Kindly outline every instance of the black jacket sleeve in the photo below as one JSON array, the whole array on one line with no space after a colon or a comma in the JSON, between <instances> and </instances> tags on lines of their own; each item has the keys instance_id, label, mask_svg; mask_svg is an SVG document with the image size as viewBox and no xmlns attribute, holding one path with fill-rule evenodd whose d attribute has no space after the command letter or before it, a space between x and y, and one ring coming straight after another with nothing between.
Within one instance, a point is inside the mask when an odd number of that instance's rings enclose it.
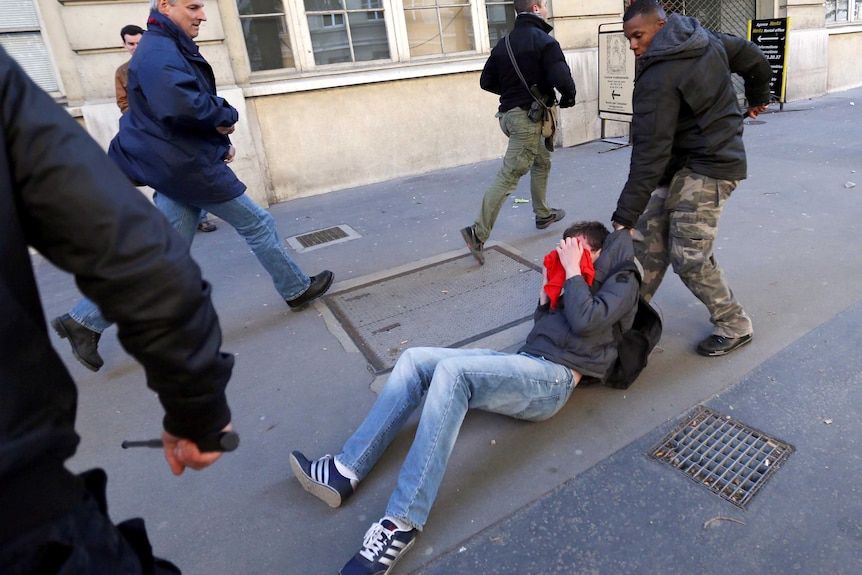
<instances>
[{"instance_id":1,"label":"black jacket sleeve","mask_svg":"<svg viewBox=\"0 0 862 575\"><path fill-rule=\"evenodd\" d=\"M643 77L635 86L633 101L633 114L630 132L632 147L629 175L621 193L612 220L629 228L633 228L646 207L650 197L662 178L671 159L677 119L682 104L679 93L674 85L663 81L663 76L659 75L654 82L652 78Z\"/></svg>"},{"instance_id":2,"label":"black jacket sleeve","mask_svg":"<svg viewBox=\"0 0 862 575\"><path fill-rule=\"evenodd\" d=\"M772 76L772 71L769 62L758 46L752 42L736 36L720 33L714 33L721 39L728 57L729 69L743 78L745 87L745 95L749 105L754 106L767 105L770 100L770 83Z\"/></svg>"},{"instance_id":3,"label":"black jacket sleeve","mask_svg":"<svg viewBox=\"0 0 862 575\"><path fill-rule=\"evenodd\" d=\"M546 71L546 81L560 92L561 96L560 102L564 104L562 107L569 107L574 105L576 94L576 86L567 62L560 46L555 40L548 43L542 53L543 66Z\"/></svg>"},{"instance_id":4,"label":"black jacket sleeve","mask_svg":"<svg viewBox=\"0 0 862 575\"><path fill-rule=\"evenodd\" d=\"M224 391L231 374L233 357L221 352L221 331L210 298L210 286L202 279L200 269L190 257L188 246L156 208L132 185L76 121L28 78L19 66L0 49L0 126L10 174L0 174L0 182L10 182L24 240L57 266L73 274L81 291L99 305L107 319L117 323L121 345L145 367L148 386L157 392L166 413L163 427L170 433L195 440L217 432L231 420Z\"/></svg>"}]
</instances>

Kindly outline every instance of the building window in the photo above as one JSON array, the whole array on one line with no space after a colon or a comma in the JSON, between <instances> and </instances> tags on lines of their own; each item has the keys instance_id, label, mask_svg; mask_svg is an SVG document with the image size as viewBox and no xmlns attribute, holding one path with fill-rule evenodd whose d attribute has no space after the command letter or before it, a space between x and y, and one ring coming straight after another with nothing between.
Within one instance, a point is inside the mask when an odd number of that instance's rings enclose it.
<instances>
[{"instance_id":1,"label":"building window","mask_svg":"<svg viewBox=\"0 0 862 575\"><path fill-rule=\"evenodd\" d=\"M288 68L295 68L295 63L289 34L286 24L282 0L237 0L237 4L249 59L251 71L255 71Z\"/></svg>"},{"instance_id":2,"label":"building window","mask_svg":"<svg viewBox=\"0 0 862 575\"><path fill-rule=\"evenodd\" d=\"M404 0L404 12L411 56L422 56L470 51L475 49L474 34L471 13L470 1L444 0Z\"/></svg>"},{"instance_id":3,"label":"building window","mask_svg":"<svg viewBox=\"0 0 862 575\"><path fill-rule=\"evenodd\" d=\"M25 71L37 85L47 92L56 94L59 89L48 50L43 40L38 15L33 0L0 0L0 44L7 52Z\"/></svg>"},{"instance_id":4,"label":"building window","mask_svg":"<svg viewBox=\"0 0 862 575\"><path fill-rule=\"evenodd\" d=\"M826 0L825 4L826 14L826 24L841 23L862 22L862 0Z\"/></svg>"},{"instance_id":5,"label":"building window","mask_svg":"<svg viewBox=\"0 0 862 575\"><path fill-rule=\"evenodd\" d=\"M371 61L391 58L384 14L383 0L304 0L305 11L316 65Z\"/></svg>"},{"instance_id":6,"label":"building window","mask_svg":"<svg viewBox=\"0 0 862 575\"><path fill-rule=\"evenodd\" d=\"M403 63L415 59L487 53L514 26L515 16L512 0L301 0L236 0L252 72L282 69L302 73L319 70L331 65L340 71L352 65Z\"/></svg>"},{"instance_id":7,"label":"building window","mask_svg":"<svg viewBox=\"0 0 862 575\"><path fill-rule=\"evenodd\" d=\"M516 17L513 1L486 0L485 4L486 6L489 40L489 47L493 47L513 28Z\"/></svg>"}]
</instances>

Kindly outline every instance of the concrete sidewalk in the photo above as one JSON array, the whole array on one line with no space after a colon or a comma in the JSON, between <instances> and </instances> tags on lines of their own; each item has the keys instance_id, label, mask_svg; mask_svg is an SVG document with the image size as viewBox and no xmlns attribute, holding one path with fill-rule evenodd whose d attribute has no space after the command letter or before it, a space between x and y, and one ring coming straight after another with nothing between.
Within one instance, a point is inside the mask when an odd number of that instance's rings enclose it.
<instances>
[{"instance_id":1,"label":"concrete sidewalk","mask_svg":"<svg viewBox=\"0 0 862 575\"><path fill-rule=\"evenodd\" d=\"M394 573L754 573L858 573L862 541L859 449L860 419L858 344L858 325L862 263L854 240L862 201L862 88L785 106L746 128L750 178L741 184L723 212L717 254L735 291L755 323L755 342L725 358L701 358L693 346L711 331L706 310L670 272L654 301L664 315L665 333L648 369L631 390L577 389L566 409L546 423L530 424L479 412L468 416L426 528ZM358 548L367 527L382 514L412 436L404 432L344 508L333 510L304 492L291 474L286 457L293 448L314 456L337 451L374 402L373 373L322 303L298 314L287 310L262 268L236 233L223 224L216 233L198 235L191 251L212 283L227 350L236 354L236 367L228 392L242 446L205 472L171 476L159 451L121 450L120 441L158 436L162 412L139 367L119 346L112 327L101 340L106 366L96 375L76 364L65 342L54 342L81 387L78 426L83 442L70 465L78 471L99 465L108 471L111 517L145 516L157 554L175 561L187 574L335 573ZM283 238L346 223L361 237L294 256L309 275L328 267L336 273L335 290L465 250L458 230L471 222L500 162L492 161L284 203L271 208ZM730 504L641 453L684 414L703 401L747 423L794 445L797 450L737 518L747 525L719 521L706 531L701 525L715 515L731 515ZM555 151L548 200L570 214L562 223L537 232L529 204L507 203L491 236L538 266L568 223L582 219L609 220L628 171L629 149L599 141ZM71 277L38 260L38 277L48 318L67 311L79 296ZM512 198L530 198L526 177ZM477 266L470 271L479 283L488 270Z\"/></svg>"}]
</instances>

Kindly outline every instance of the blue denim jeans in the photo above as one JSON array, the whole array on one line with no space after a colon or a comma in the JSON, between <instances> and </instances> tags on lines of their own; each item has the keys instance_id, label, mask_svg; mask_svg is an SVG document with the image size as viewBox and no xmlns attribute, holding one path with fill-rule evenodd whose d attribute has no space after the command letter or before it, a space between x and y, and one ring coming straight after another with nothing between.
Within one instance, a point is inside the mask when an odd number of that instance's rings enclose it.
<instances>
[{"instance_id":1,"label":"blue denim jeans","mask_svg":"<svg viewBox=\"0 0 862 575\"><path fill-rule=\"evenodd\" d=\"M277 291L287 301L294 299L303 293L310 285L310 280L288 255L277 232L274 219L269 213L258 206L245 194L226 202L202 204L195 206L174 200L162 194L155 194L154 199L156 205L182 237L191 245L202 213L208 212L228 223L244 238L260 262L271 277ZM112 323L105 320L96 304L87 298L83 298L68 312L72 319L93 331L101 333Z\"/></svg>"},{"instance_id":2,"label":"blue denim jeans","mask_svg":"<svg viewBox=\"0 0 862 575\"><path fill-rule=\"evenodd\" d=\"M573 372L564 366L524 354L510 354L483 349L412 348L401 355L380 395L362 424L347 441L337 459L361 479L366 476L424 398L425 402L414 440L399 475L398 484L388 503L386 515L402 520L419 529L425 524L467 410L473 408L531 421L545 420L557 413L567 401L575 385Z\"/></svg>"}]
</instances>

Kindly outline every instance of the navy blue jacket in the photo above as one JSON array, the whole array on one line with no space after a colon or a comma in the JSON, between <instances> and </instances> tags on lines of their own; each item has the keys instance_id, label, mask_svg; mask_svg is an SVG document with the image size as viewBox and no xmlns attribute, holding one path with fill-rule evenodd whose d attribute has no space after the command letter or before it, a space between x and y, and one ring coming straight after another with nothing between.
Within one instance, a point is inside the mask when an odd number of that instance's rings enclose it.
<instances>
[{"instance_id":1,"label":"navy blue jacket","mask_svg":"<svg viewBox=\"0 0 862 575\"><path fill-rule=\"evenodd\" d=\"M130 179L147 184L170 198L191 204L224 202L241 195L247 188L223 161L231 145L228 136L218 133L215 127L230 127L238 121L238 112L217 94L213 72L190 37L165 16L157 12L150 12L148 27L130 63L128 81L129 112L121 117L119 132L110 144L109 155Z\"/></svg>"},{"instance_id":2,"label":"navy blue jacket","mask_svg":"<svg viewBox=\"0 0 862 575\"><path fill-rule=\"evenodd\" d=\"M535 323L524 344L519 351L548 360L573 369L586 376L603 378L619 354L613 332L613 324L620 323L623 331L630 329L633 323L638 303L639 283L633 271L617 271L609 278L609 273L623 261L634 259L634 248L629 230L620 230L610 234L605 241L600 255L595 264L595 277L590 287L581 275L566 280L556 309L551 310L549 304L539 305L534 315Z\"/></svg>"},{"instance_id":3,"label":"navy blue jacket","mask_svg":"<svg viewBox=\"0 0 862 575\"><path fill-rule=\"evenodd\" d=\"M537 85L545 97L550 101L554 95L553 89L557 88L561 94L561 108L575 105L576 88L571 72L558 42L548 34L553 28L539 16L528 13L522 13L517 16L513 29L508 35L515 59L528 85ZM506 45L505 37L493 48L480 77L480 85L482 89L500 95L499 112L505 112L516 107L529 107L534 100L527 88L518 76L511 62Z\"/></svg>"}]
</instances>

